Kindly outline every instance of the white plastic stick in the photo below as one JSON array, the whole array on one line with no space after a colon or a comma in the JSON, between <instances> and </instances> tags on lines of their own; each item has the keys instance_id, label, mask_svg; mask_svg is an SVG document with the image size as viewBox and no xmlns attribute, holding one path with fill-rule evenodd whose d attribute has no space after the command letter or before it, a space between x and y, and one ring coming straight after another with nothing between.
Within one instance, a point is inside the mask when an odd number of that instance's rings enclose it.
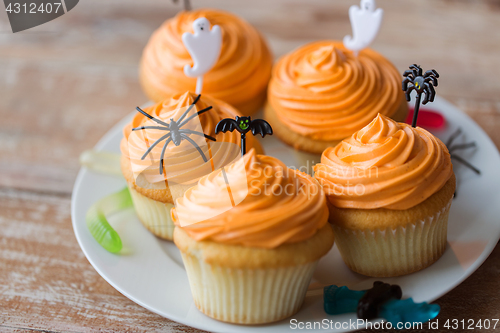
<instances>
[{"instance_id":1,"label":"white plastic stick","mask_svg":"<svg viewBox=\"0 0 500 333\"><path fill-rule=\"evenodd\" d=\"M202 89L203 85L203 76L198 76L197 79L196 90L196 94L201 94Z\"/></svg>"}]
</instances>

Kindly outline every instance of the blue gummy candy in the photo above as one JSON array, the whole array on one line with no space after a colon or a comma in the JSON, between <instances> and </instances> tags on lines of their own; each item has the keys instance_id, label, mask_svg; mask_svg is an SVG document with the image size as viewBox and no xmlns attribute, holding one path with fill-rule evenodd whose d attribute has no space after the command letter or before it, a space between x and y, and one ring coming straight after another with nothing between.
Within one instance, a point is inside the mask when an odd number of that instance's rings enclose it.
<instances>
[{"instance_id":1,"label":"blue gummy candy","mask_svg":"<svg viewBox=\"0 0 500 333\"><path fill-rule=\"evenodd\" d=\"M327 314L334 315L348 313L352 312L356 313L357 311L358 303L361 298L367 291L354 291L349 289L345 286L339 287L332 285L324 288L324 309Z\"/></svg>"},{"instance_id":2,"label":"blue gummy candy","mask_svg":"<svg viewBox=\"0 0 500 333\"><path fill-rule=\"evenodd\" d=\"M401 300L391 299L380 306L379 313L379 317L391 323L393 327L398 327L397 323L409 323L426 322L435 318L440 313L440 306L437 304L429 304L425 302L421 303L415 303L412 298ZM331 315L335 315L347 313L357 313L357 310L359 301L367 291L366 290L356 291L351 290L344 286L340 287L333 285L324 288L324 309L327 314Z\"/></svg>"},{"instance_id":3,"label":"blue gummy candy","mask_svg":"<svg viewBox=\"0 0 500 333\"><path fill-rule=\"evenodd\" d=\"M393 299L383 304L382 305L379 311L379 316L392 323L393 327L396 327L397 323L403 323L426 322L435 318L440 313L440 306L437 304L429 304L425 302L421 303L415 303L411 298L403 300L397 300Z\"/></svg>"}]
</instances>

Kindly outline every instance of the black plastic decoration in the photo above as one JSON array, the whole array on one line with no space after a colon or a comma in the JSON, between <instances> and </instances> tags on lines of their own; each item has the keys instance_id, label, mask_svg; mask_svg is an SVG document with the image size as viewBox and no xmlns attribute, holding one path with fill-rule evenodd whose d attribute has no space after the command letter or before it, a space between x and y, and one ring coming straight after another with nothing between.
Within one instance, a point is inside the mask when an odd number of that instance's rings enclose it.
<instances>
[{"instance_id":1,"label":"black plastic decoration","mask_svg":"<svg viewBox=\"0 0 500 333\"><path fill-rule=\"evenodd\" d=\"M453 153L457 150L462 150L464 149L475 148L477 143L473 142L466 143L464 144L452 145L454 140L463 133L462 132L462 131L459 127L450 137L447 142L446 145L449 151L450 155L451 158L454 159L467 167L480 176L481 172L478 168L477 168L461 157Z\"/></svg>"},{"instance_id":2,"label":"black plastic decoration","mask_svg":"<svg viewBox=\"0 0 500 333\"><path fill-rule=\"evenodd\" d=\"M168 133L163 136L156 141L149 147L141 158L142 161L152 150L157 144L166 139L161 153L160 160L159 173L163 175L164 155L167 147L170 142L173 142L175 146L179 146L184 139L194 146L203 158L204 162L209 161L197 143L187 135L196 135L203 136L207 139L214 141L216 141L216 139L201 132L188 129L182 129L182 127L194 118L212 109L212 105L183 120L199 100L202 95L198 95L194 101L181 116L176 120L170 118L170 123L167 123L150 115L138 107L136 107L136 110L151 120L162 126L142 126L131 129L132 131L148 129L167 131Z\"/></svg>"},{"instance_id":3,"label":"black plastic decoration","mask_svg":"<svg viewBox=\"0 0 500 333\"><path fill-rule=\"evenodd\" d=\"M405 93L407 101L411 101L411 93L414 89L417 92L412 123L412 127L416 127L418 115L422 94L425 93L425 97L421 104L425 105L429 102L433 102L436 94L434 87L438 85L439 74L434 69L427 71L423 74L422 68L415 64L410 66L410 70L406 70L403 74L405 78L402 83L402 88Z\"/></svg>"},{"instance_id":4,"label":"black plastic decoration","mask_svg":"<svg viewBox=\"0 0 500 333\"><path fill-rule=\"evenodd\" d=\"M242 157L246 152L246 135L250 130L253 135L259 134L263 137L268 134L270 135L274 134L272 128L268 122L262 119L251 120L251 117L242 117L236 116L236 119L229 118L223 119L216 125L215 132L216 134L220 132L226 133L227 131L232 132L236 129L241 135L241 151Z\"/></svg>"},{"instance_id":5,"label":"black plastic decoration","mask_svg":"<svg viewBox=\"0 0 500 333\"><path fill-rule=\"evenodd\" d=\"M460 150L472 148L477 147L475 142L464 143L464 144L453 145L454 140L462 134L462 131L459 127L450 137L446 143L446 145L450 154L450 158L455 160L470 169L477 174L480 175L481 171L463 158L459 156L454 153L456 150ZM455 190L454 198L458 197L457 196L457 190Z\"/></svg>"}]
</instances>

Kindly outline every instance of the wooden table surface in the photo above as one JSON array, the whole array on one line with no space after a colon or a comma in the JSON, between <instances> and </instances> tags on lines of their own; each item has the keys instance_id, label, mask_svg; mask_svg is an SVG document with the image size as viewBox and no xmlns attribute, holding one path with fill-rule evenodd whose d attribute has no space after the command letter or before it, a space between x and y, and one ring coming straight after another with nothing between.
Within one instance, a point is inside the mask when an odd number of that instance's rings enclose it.
<instances>
[{"instance_id":1,"label":"wooden table surface","mask_svg":"<svg viewBox=\"0 0 500 333\"><path fill-rule=\"evenodd\" d=\"M99 276L86 259L76 241L71 224L70 207L72 187L79 168L78 157L83 150L91 148L108 129L146 99L138 84L138 64L142 50L152 32L166 19L174 15L181 8L166 0L83 0L69 13L49 23L21 33L12 34L4 11L0 17L0 332L32 330L47 332L116 331L128 330L140 332L163 331L192 332L196 330L163 318L137 305L120 294ZM500 1L448 0L379 0L377 4L385 9L385 24L372 47L392 60L401 72L411 63L417 62L425 68L437 68L441 75L438 94L453 102L477 121L500 147L500 9ZM340 39L350 32L347 9L358 0L259 0L247 1L213 0L193 0L193 6L223 8L246 18L266 36L275 55L279 56L306 42L319 39ZM477 319L500 318L500 246L497 247L485 263L467 280L437 301L443 309L438 318Z\"/></svg>"}]
</instances>

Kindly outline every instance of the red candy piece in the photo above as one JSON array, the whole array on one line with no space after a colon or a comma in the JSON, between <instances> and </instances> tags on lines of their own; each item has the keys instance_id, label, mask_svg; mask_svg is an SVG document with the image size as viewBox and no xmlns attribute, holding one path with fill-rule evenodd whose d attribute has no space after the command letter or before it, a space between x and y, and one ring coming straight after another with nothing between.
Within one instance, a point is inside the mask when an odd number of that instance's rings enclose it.
<instances>
[{"instance_id":1,"label":"red candy piece","mask_svg":"<svg viewBox=\"0 0 500 333\"><path fill-rule=\"evenodd\" d=\"M444 127L446 122L444 116L436 111L428 109L420 109L418 115L417 126L424 128L428 128L439 129ZM411 124L413 119L414 110L412 107L409 111L406 121L407 124Z\"/></svg>"}]
</instances>

